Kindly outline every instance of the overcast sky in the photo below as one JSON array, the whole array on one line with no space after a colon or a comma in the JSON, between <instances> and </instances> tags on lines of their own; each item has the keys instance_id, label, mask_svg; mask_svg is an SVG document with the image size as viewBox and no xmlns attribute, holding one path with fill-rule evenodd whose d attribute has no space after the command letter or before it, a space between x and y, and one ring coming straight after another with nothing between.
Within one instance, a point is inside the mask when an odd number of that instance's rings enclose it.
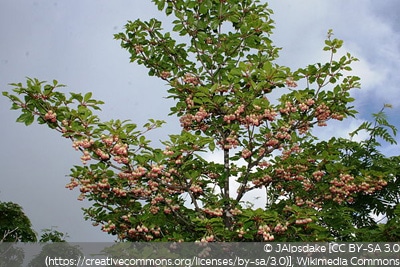
<instances>
[{"instance_id":1,"label":"overcast sky","mask_svg":"<svg viewBox=\"0 0 400 267\"><path fill-rule=\"evenodd\" d=\"M0 91L10 90L9 82L24 82L26 76L49 81L55 79L68 86L66 91L83 92L92 91L94 97L105 101L101 118L131 119L140 125L144 124L148 118L163 119L169 122L161 132L151 134L154 140L162 139L168 133L175 133L179 131L177 119L167 117L171 103L165 99L166 89L163 82L148 76L144 67L129 63L129 54L119 46L119 42L113 40L113 34L122 31L126 21L140 18L147 19L154 17L165 20L164 14L159 12L150 0L86 0L52 1L0 0ZM371 0L272 0L269 5L274 11L273 18L277 24L273 38L277 46L283 47L279 63L295 68L328 60L328 54L322 51L327 30L332 28L336 37L345 41L344 50L361 60L354 67L354 73L362 78L362 89L354 92L356 109L360 112L357 119L325 128L321 136L344 136L386 103L393 104L393 109L389 111L390 121L399 126L400 96L400 18L400 2L396 0L375 1ZM80 164L79 154L73 150L69 141L60 138L58 134L43 126L35 125L28 127L14 122L19 113L9 110L10 101L0 96L1 121L0 201L12 201L21 205L38 233L42 229L57 226L56 230L69 233L69 241L105 241L114 239L83 219L81 208L85 203L77 201L78 190L70 191L64 187L68 180L69 169L75 164ZM389 155L398 154L398 146L384 146L384 151ZM169 28L167 18L165 28Z\"/></svg>"}]
</instances>

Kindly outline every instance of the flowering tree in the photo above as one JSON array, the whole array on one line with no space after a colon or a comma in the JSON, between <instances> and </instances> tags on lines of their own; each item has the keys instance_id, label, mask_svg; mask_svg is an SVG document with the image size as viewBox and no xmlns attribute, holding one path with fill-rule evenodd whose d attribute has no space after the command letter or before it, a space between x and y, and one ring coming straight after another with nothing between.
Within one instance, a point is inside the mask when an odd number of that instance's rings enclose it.
<instances>
[{"instance_id":1,"label":"flowering tree","mask_svg":"<svg viewBox=\"0 0 400 267\"><path fill-rule=\"evenodd\" d=\"M94 204L85 210L86 218L101 226L103 231L118 236L119 240L142 241L297 241L358 240L365 238L362 229L379 229L370 211L385 213L390 221L397 216L394 208L388 208L399 195L381 194L390 182L391 189L398 188L397 169L387 167L390 160L376 150L379 137L394 143L390 130L396 131L385 119L382 111L376 114L376 124L362 124L358 130L366 130L371 138L361 143L334 138L328 141L319 141L312 133L313 128L326 126L330 120L342 120L357 113L350 105L353 100L349 90L359 87L359 78L346 74L355 58L348 53L341 57L336 56L343 42L333 37L330 30L323 49L329 53L329 62L313 64L295 71L275 63L279 51L270 38L273 28L272 11L258 1L190 0L153 0L160 10L176 17L172 33L163 31L159 20L127 22L125 32L114 36L130 54L131 61L147 67L151 76L155 76L167 82L169 97L176 101L169 115L178 115L183 130L162 143L164 147L153 147L145 136L146 132L162 126L163 122L151 118L141 131L134 122L115 120L102 122L95 113L103 102L93 99L91 94L72 93L68 96L58 90L62 86L57 81L47 84L36 79L28 79L26 85L19 83L13 84L15 94L4 93L13 103L11 108L23 111L17 121L30 125L35 120L61 133L63 137L71 139L74 148L82 153L83 166L74 166L71 172L71 180L67 187L71 189L78 187L81 193L79 199L86 198ZM243 199L251 192L267 195L265 207L256 209ZM222 157L217 163L206 160L204 154L213 152ZM374 200L376 205L366 205L364 200ZM173 34L181 36L179 44Z\"/></svg>"}]
</instances>

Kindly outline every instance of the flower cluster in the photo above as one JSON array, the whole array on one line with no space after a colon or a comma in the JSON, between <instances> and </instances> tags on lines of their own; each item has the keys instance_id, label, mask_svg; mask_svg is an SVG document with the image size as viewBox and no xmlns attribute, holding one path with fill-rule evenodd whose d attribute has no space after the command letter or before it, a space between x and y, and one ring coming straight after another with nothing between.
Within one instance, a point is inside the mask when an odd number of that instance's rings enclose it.
<instances>
[{"instance_id":1,"label":"flower cluster","mask_svg":"<svg viewBox=\"0 0 400 267\"><path fill-rule=\"evenodd\" d=\"M203 107L200 107L200 108L196 113L194 117L194 121L195 119L198 123L202 121L209 116L209 113L205 111Z\"/></svg>"},{"instance_id":2,"label":"flower cluster","mask_svg":"<svg viewBox=\"0 0 400 267\"><path fill-rule=\"evenodd\" d=\"M256 126L260 126L265 120L270 121L276 120L275 119L277 115L277 112L269 108L267 108L263 110L260 109L262 108L256 105L252 107L254 108L253 112L255 113L246 114L245 105L241 104L237 108L232 114L228 114L224 115L223 120L227 123L229 124L237 121L241 124L246 126L244 127Z\"/></svg>"},{"instance_id":3,"label":"flower cluster","mask_svg":"<svg viewBox=\"0 0 400 267\"><path fill-rule=\"evenodd\" d=\"M195 115L188 113L182 116L180 119L181 126L186 130L195 129L199 129L203 131L205 131L208 127L208 125L203 121L211 115L209 113L205 111L203 107L199 107L201 108L195 113Z\"/></svg>"},{"instance_id":4,"label":"flower cluster","mask_svg":"<svg viewBox=\"0 0 400 267\"><path fill-rule=\"evenodd\" d=\"M218 143L222 149L229 149L236 148L239 144L239 142L238 137L235 131L231 131L229 135L224 139L218 141Z\"/></svg>"},{"instance_id":5,"label":"flower cluster","mask_svg":"<svg viewBox=\"0 0 400 267\"><path fill-rule=\"evenodd\" d=\"M166 214L171 214L172 212L180 210L180 206L178 204L174 204L176 205L173 205L169 207L165 207L163 212Z\"/></svg>"},{"instance_id":6,"label":"flower cluster","mask_svg":"<svg viewBox=\"0 0 400 267\"><path fill-rule=\"evenodd\" d=\"M215 240L215 239L214 235L208 235L210 236L206 236L201 239L200 242L214 242Z\"/></svg>"},{"instance_id":7,"label":"flower cluster","mask_svg":"<svg viewBox=\"0 0 400 267\"><path fill-rule=\"evenodd\" d=\"M275 239L273 234L270 232L272 232L270 227L267 225L260 225L258 229L257 234L262 235L264 241L273 241Z\"/></svg>"},{"instance_id":8,"label":"flower cluster","mask_svg":"<svg viewBox=\"0 0 400 267\"><path fill-rule=\"evenodd\" d=\"M243 236L246 232L242 226L241 228L236 230L237 234L239 238L242 238ZM248 229L247 230L248 232Z\"/></svg>"},{"instance_id":9,"label":"flower cluster","mask_svg":"<svg viewBox=\"0 0 400 267\"><path fill-rule=\"evenodd\" d=\"M223 214L223 209L221 208L209 209L211 208L205 208L204 207L203 212L211 216L221 217Z\"/></svg>"},{"instance_id":10,"label":"flower cluster","mask_svg":"<svg viewBox=\"0 0 400 267\"><path fill-rule=\"evenodd\" d=\"M79 150L79 148L87 149L91 147L94 143L95 141L93 139L87 140L89 139L86 139L82 140L77 140L73 142L72 146L75 150Z\"/></svg>"},{"instance_id":11,"label":"flower cluster","mask_svg":"<svg viewBox=\"0 0 400 267\"><path fill-rule=\"evenodd\" d=\"M290 102L288 101L286 102L284 107L279 109L280 113L283 114L288 115L289 113L293 113L297 112L297 107Z\"/></svg>"},{"instance_id":12,"label":"flower cluster","mask_svg":"<svg viewBox=\"0 0 400 267\"><path fill-rule=\"evenodd\" d=\"M161 78L165 80L167 80L171 75L172 74L168 71L162 71L160 75Z\"/></svg>"},{"instance_id":13,"label":"flower cluster","mask_svg":"<svg viewBox=\"0 0 400 267\"><path fill-rule=\"evenodd\" d=\"M135 45L134 47L136 54L139 54L143 52L144 50L143 51L143 46L139 45Z\"/></svg>"},{"instance_id":14,"label":"flower cluster","mask_svg":"<svg viewBox=\"0 0 400 267\"><path fill-rule=\"evenodd\" d=\"M318 126L327 126L326 121L330 118L331 114L330 108L325 104L323 103L318 106L315 111L315 117L317 118Z\"/></svg>"},{"instance_id":15,"label":"flower cluster","mask_svg":"<svg viewBox=\"0 0 400 267\"><path fill-rule=\"evenodd\" d=\"M252 154L252 152L248 149L246 148L242 150L241 154L244 159L245 159L249 158Z\"/></svg>"},{"instance_id":16,"label":"flower cluster","mask_svg":"<svg viewBox=\"0 0 400 267\"><path fill-rule=\"evenodd\" d=\"M298 225L302 225L307 224L313 221L312 220L311 218L306 218L304 219L296 219L295 224Z\"/></svg>"},{"instance_id":17,"label":"flower cluster","mask_svg":"<svg viewBox=\"0 0 400 267\"><path fill-rule=\"evenodd\" d=\"M57 120L57 115L54 111L50 110L45 114L44 119L47 121L51 121L49 122L55 123Z\"/></svg>"},{"instance_id":18,"label":"flower cluster","mask_svg":"<svg viewBox=\"0 0 400 267\"><path fill-rule=\"evenodd\" d=\"M110 220L107 224L102 226L102 231L105 232L111 233L112 232L116 229L116 225Z\"/></svg>"},{"instance_id":19,"label":"flower cluster","mask_svg":"<svg viewBox=\"0 0 400 267\"><path fill-rule=\"evenodd\" d=\"M120 143L116 143L112 148L110 152L114 156L113 160L120 164L127 164L129 163L128 152L128 145L126 144Z\"/></svg>"},{"instance_id":20,"label":"flower cluster","mask_svg":"<svg viewBox=\"0 0 400 267\"><path fill-rule=\"evenodd\" d=\"M293 88L297 87L297 83L294 81L292 80L294 79L288 78L286 80L286 85L289 87Z\"/></svg>"},{"instance_id":21,"label":"flower cluster","mask_svg":"<svg viewBox=\"0 0 400 267\"><path fill-rule=\"evenodd\" d=\"M259 178L253 179L252 182L255 186L256 188L264 186L268 186L272 181L272 177L267 174Z\"/></svg>"},{"instance_id":22,"label":"flower cluster","mask_svg":"<svg viewBox=\"0 0 400 267\"><path fill-rule=\"evenodd\" d=\"M229 210L229 211L232 216L236 216L242 214L242 211L240 209L236 208L232 209Z\"/></svg>"},{"instance_id":23,"label":"flower cluster","mask_svg":"<svg viewBox=\"0 0 400 267\"><path fill-rule=\"evenodd\" d=\"M204 191L203 190L201 186L194 184L190 186L189 190L193 192L193 193L200 194Z\"/></svg>"},{"instance_id":24,"label":"flower cluster","mask_svg":"<svg viewBox=\"0 0 400 267\"><path fill-rule=\"evenodd\" d=\"M355 179L353 175L347 174L340 174L339 179L335 178L330 182L331 185L329 189L331 194L326 195L327 199L333 198L334 201L339 203L339 204L345 201L352 202L353 200L352 195L358 192L362 192L366 194L372 194L377 190L381 190L384 186L388 185L386 181L381 179L373 181L372 182L370 177L366 177L365 180L358 184L354 181Z\"/></svg>"},{"instance_id":25,"label":"flower cluster","mask_svg":"<svg viewBox=\"0 0 400 267\"><path fill-rule=\"evenodd\" d=\"M286 222L285 225L283 225L280 223L279 223L274 227L274 231L277 233L283 233L288 229L289 223L290 222Z\"/></svg>"},{"instance_id":26,"label":"flower cluster","mask_svg":"<svg viewBox=\"0 0 400 267\"><path fill-rule=\"evenodd\" d=\"M307 171L308 167L305 165L299 164L295 164L297 165L289 165L286 167L278 167L275 169L275 173L276 177L282 179L286 181L303 181L305 180L303 174L303 173Z\"/></svg>"},{"instance_id":27,"label":"flower cluster","mask_svg":"<svg viewBox=\"0 0 400 267\"><path fill-rule=\"evenodd\" d=\"M150 234L148 233L150 232L149 228L144 225L137 225L136 228L130 228L127 232L128 236L136 240L141 239L148 241L152 240L154 237Z\"/></svg>"},{"instance_id":28,"label":"flower cluster","mask_svg":"<svg viewBox=\"0 0 400 267\"><path fill-rule=\"evenodd\" d=\"M163 154L167 156L171 156L174 155L175 152L171 150L171 149L168 145L163 152Z\"/></svg>"},{"instance_id":29,"label":"flower cluster","mask_svg":"<svg viewBox=\"0 0 400 267\"><path fill-rule=\"evenodd\" d=\"M325 174L325 172L320 170L313 172L312 175L314 179L318 182L320 181Z\"/></svg>"},{"instance_id":30,"label":"flower cluster","mask_svg":"<svg viewBox=\"0 0 400 267\"><path fill-rule=\"evenodd\" d=\"M189 84L196 85L200 84L200 82L199 78L193 75L193 74L188 73L186 74L185 75L183 79L184 82Z\"/></svg>"},{"instance_id":31,"label":"flower cluster","mask_svg":"<svg viewBox=\"0 0 400 267\"><path fill-rule=\"evenodd\" d=\"M108 147L110 147L113 143L118 141L119 139L119 137L118 136L114 136L108 137L104 135L102 135L101 138L102 142Z\"/></svg>"},{"instance_id":32,"label":"flower cluster","mask_svg":"<svg viewBox=\"0 0 400 267\"><path fill-rule=\"evenodd\" d=\"M87 163L87 161L91 160L91 156L89 152L90 151L85 150L84 149L83 154L80 159L81 159L82 163L85 164Z\"/></svg>"},{"instance_id":33,"label":"flower cluster","mask_svg":"<svg viewBox=\"0 0 400 267\"><path fill-rule=\"evenodd\" d=\"M127 144L117 143L117 145L116 143L112 149L112 153L116 155L125 156L128 154L128 146Z\"/></svg>"},{"instance_id":34,"label":"flower cluster","mask_svg":"<svg viewBox=\"0 0 400 267\"><path fill-rule=\"evenodd\" d=\"M103 151L99 148L98 148L95 150L95 154L102 160L108 160L110 158L109 154Z\"/></svg>"}]
</instances>

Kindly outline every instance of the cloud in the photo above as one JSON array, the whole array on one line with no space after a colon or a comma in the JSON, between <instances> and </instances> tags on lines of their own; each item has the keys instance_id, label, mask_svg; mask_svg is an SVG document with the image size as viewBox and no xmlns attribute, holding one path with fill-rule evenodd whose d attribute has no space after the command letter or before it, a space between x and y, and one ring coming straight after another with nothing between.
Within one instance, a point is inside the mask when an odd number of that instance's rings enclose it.
<instances>
[{"instance_id":1,"label":"cloud","mask_svg":"<svg viewBox=\"0 0 400 267\"><path fill-rule=\"evenodd\" d=\"M399 10L400 3L393 1L389 1L383 4L372 1L363 1L363 5L358 1L309 1L305 4L304 2L282 1L271 1L271 5L275 11L274 18L276 22L276 44L283 47L281 61L286 65L300 67L315 62L321 62L328 56L321 51L327 29L334 29L334 38L343 39L345 44L342 50L350 53L361 60L353 65L353 74L362 77L363 92L356 95L360 98L364 98L369 102L385 102L394 98L400 97L400 91L396 89L400 79L398 75L394 75L396 69L400 69L400 32L398 27L394 27L393 21L397 19L393 11L386 11L389 6L394 10ZM393 14L387 17L387 13Z\"/></svg>"}]
</instances>

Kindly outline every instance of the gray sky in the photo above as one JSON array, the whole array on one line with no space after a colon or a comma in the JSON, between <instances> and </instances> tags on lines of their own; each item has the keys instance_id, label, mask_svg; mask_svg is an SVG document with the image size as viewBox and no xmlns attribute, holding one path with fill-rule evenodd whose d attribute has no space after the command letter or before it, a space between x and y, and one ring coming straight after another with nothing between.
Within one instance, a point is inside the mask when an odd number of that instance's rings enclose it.
<instances>
[{"instance_id":1,"label":"gray sky","mask_svg":"<svg viewBox=\"0 0 400 267\"><path fill-rule=\"evenodd\" d=\"M167 117L171 102L165 99L166 89L163 82L147 76L147 71L142 67L129 63L129 54L119 46L119 42L113 40L113 34L122 31L126 21L140 18L147 19L154 17L165 20L163 13L158 12L152 1L136 0L47 1L1 0L0 5L0 91L10 90L9 82L24 82L26 76L49 81L55 79L68 86L64 91L85 92L92 91L95 98L106 101L100 117L107 120L112 118L131 119L140 126L150 118L168 120L168 125L150 136L155 140L164 139L167 133L175 133L179 131L177 119ZM276 27L273 39L276 45L282 47L279 63L295 68L328 60L328 54L322 51L327 30L332 28L336 37L345 41L343 52L351 53L360 60L354 67L354 74L361 76L362 88L353 93L357 100L355 104L360 113L356 119L324 128L320 133L322 137L334 136L344 136L372 113L380 110L384 103L391 103L394 108L388 112L391 121L399 127L400 93L398 86L400 82L400 2L396 0L375 1L369 0L272 0L269 5L273 10ZM14 201L22 206L38 232L42 229L57 225L57 230L68 233L71 241L105 241L114 239L83 219L81 208L86 203L77 201L78 190L70 191L64 187L68 180L69 169L75 164L80 164L79 154L73 150L69 141L43 126L35 125L28 127L14 122L19 113L9 110L10 102L0 96L1 122L2 127L0 160L0 201ZM399 146L385 147L384 151L391 155L398 153Z\"/></svg>"}]
</instances>

